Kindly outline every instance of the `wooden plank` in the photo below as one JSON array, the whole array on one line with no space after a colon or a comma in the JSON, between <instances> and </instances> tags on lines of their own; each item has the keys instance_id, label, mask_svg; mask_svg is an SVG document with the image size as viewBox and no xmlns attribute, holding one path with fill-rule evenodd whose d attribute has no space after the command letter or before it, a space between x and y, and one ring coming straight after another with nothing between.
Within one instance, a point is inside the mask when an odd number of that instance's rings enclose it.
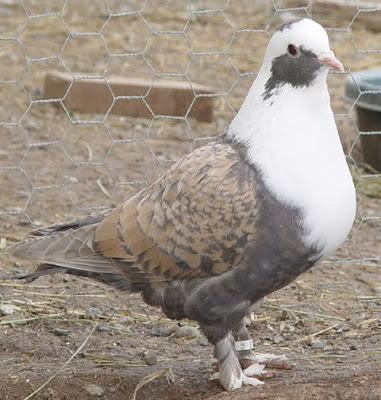
<instances>
[{"instance_id":1,"label":"wooden plank","mask_svg":"<svg viewBox=\"0 0 381 400\"><path fill-rule=\"evenodd\" d=\"M201 121L208 122L213 122L213 97L195 97L195 93L208 95L215 94L210 88L196 84L191 85L188 81L155 80L119 77L108 77L107 82L103 79L73 79L72 75L67 73L51 72L45 76L43 99L62 99L68 110L99 113L106 114L111 107L110 113L135 117L151 118L155 115L163 115L184 117L192 104L189 115ZM132 99L115 99L113 104L114 96L144 96L144 100L140 98Z\"/></svg>"}]
</instances>

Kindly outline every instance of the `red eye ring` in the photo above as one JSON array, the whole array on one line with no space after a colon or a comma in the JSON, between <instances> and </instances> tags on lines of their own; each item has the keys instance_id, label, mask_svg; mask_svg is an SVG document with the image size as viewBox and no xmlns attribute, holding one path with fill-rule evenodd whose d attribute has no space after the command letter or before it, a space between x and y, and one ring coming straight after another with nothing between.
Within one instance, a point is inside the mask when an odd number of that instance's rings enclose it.
<instances>
[{"instance_id":1,"label":"red eye ring","mask_svg":"<svg viewBox=\"0 0 381 400\"><path fill-rule=\"evenodd\" d=\"M295 46L291 44L289 44L288 47L288 51L289 55L291 55L293 57L297 57L301 54L300 53L299 49Z\"/></svg>"}]
</instances>

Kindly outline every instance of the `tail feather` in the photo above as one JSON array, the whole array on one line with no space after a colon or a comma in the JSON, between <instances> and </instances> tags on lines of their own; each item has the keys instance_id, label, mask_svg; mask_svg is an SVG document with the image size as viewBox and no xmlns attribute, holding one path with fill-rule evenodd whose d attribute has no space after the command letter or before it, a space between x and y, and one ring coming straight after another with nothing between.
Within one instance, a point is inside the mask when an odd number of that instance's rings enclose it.
<instances>
[{"instance_id":1,"label":"tail feather","mask_svg":"<svg viewBox=\"0 0 381 400\"><path fill-rule=\"evenodd\" d=\"M30 233L31 236L45 236L50 235L64 231L69 230L76 230L82 227L92 225L98 224L100 222L108 215L112 212L112 208L101 212L97 214L93 214L67 223L55 225L48 227L40 228L35 230Z\"/></svg>"},{"instance_id":2,"label":"tail feather","mask_svg":"<svg viewBox=\"0 0 381 400\"><path fill-rule=\"evenodd\" d=\"M26 239L9 247L8 253L19 258L36 261L40 263L36 271L27 274L10 277L4 279L20 279L33 280L44 275L59 273L64 273L91 278L119 289L135 291L143 290L144 286L152 282L157 281L157 277L139 269L135 264L136 260L132 258L117 258L108 257L101 254L94 249L94 237L99 223L108 212L100 216L88 217L62 225L36 230Z\"/></svg>"},{"instance_id":3,"label":"tail feather","mask_svg":"<svg viewBox=\"0 0 381 400\"><path fill-rule=\"evenodd\" d=\"M106 213L91 218L87 217L80 220L71 222L67 224L50 227L35 231L26 239L9 247L7 252L16 257L40 262L41 264L35 272L25 275L25 278L34 279L42 275L57 273L57 272L74 274L84 276L99 276L101 281L106 281L103 275L108 274L113 282L118 276L122 281L125 280L121 272L112 259L105 257L93 250L93 243L94 235L99 221L103 219Z\"/></svg>"},{"instance_id":4,"label":"tail feather","mask_svg":"<svg viewBox=\"0 0 381 400\"><path fill-rule=\"evenodd\" d=\"M78 230L71 229L60 232L48 233L43 236L32 236L22 241L11 246L8 251L11 254L19 258L35 260L42 260L48 257L53 260L68 259L72 259L81 256L89 255L95 253L91 245L96 227L95 225L82 227Z\"/></svg>"},{"instance_id":5,"label":"tail feather","mask_svg":"<svg viewBox=\"0 0 381 400\"><path fill-rule=\"evenodd\" d=\"M7 276L0 276L0 280L25 280L26 282L30 282L42 276L55 274L58 273L65 273L77 276L86 277L111 286L119 290L128 291L139 291L140 289L126 280L122 274L116 272L114 273L110 273L94 272L82 270L66 268L54 265L46 264L40 264L37 270L30 273Z\"/></svg>"}]
</instances>

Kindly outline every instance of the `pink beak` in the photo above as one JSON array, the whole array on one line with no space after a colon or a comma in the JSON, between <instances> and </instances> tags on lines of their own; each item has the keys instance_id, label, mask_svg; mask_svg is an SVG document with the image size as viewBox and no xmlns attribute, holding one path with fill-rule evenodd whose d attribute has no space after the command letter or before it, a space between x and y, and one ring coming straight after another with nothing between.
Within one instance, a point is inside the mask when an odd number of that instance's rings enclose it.
<instances>
[{"instance_id":1,"label":"pink beak","mask_svg":"<svg viewBox=\"0 0 381 400\"><path fill-rule=\"evenodd\" d=\"M329 51L327 52L320 53L318 57L317 57L319 61L329 68L331 68L338 71L344 72L344 68L342 63L336 58L334 53L332 52L334 51Z\"/></svg>"}]
</instances>

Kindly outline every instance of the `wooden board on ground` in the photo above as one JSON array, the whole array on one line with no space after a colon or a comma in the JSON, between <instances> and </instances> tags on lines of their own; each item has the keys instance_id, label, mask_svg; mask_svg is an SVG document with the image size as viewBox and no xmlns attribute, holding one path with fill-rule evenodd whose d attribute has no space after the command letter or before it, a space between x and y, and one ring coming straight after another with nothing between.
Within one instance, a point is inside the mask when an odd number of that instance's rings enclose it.
<instances>
[{"instance_id":1,"label":"wooden board on ground","mask_svg":"<svg viewBox=\"0 0 381 400\"><path fill-rule=\"evenodd\" d=\"M213 89L186 81L129 78L121 77L109 77L102 79L83 78L74 77L68 73L50 72L45 76L43 99L61 99L68 110L99 113L105 114L109 112L113 114L136 117L151 118L159 115L184 117L188 116L193 117L200 121L207 122L213 122Z\"/></svg>"}]
</instances>

